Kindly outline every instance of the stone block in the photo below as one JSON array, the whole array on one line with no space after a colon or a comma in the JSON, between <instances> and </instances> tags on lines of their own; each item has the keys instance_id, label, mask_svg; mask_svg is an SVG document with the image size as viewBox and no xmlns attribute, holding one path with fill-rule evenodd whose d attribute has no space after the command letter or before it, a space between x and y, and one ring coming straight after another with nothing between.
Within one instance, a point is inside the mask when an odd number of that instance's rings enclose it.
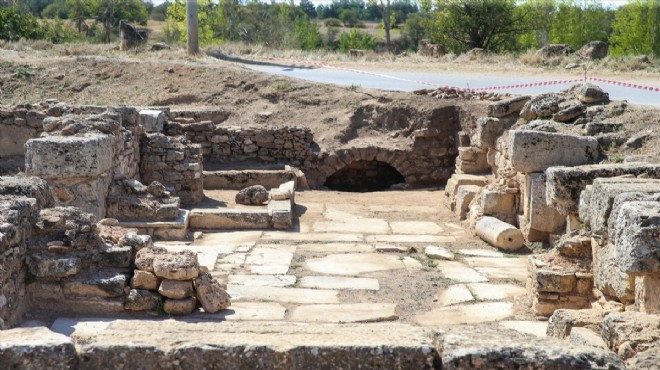
<instances>
[{"instance_id":1,"label":"stone block","mask_svg":"<svg viewBox=\"0 0 660 370\"><path fill-rule=\"evenodd\" d=\"M155 110L142 110L139 112L140 118L140 123L143 128L146 132L162 132L164 127L165 119L165 115L163 111Z\"/></svg>"},{"instance_id":2,"label":"stone block","mask_svg":"<svg viewBox=\"0 0 660 370\"><path fill-rule=\"evenodd\" d=\"M49 179L84 177L95 176L111 170L113 166L113 135L89 134L85 136L49 136L29 140L25 145L26 157L26 174Z\"/></svg>"},{"instance_id":3,"label":"stone block","mask_svg":"<svg viewBox=\"0 0 660 370\"><path fill-rule=\"evenodd\" d=\"M163 279L159 287L158 292L162 295L168 298L175 299L181 299L189 297L194 296L193 281L191 280L183 280L185 281L177 280Z\"/></svg>"},{"instance_id":4,"label":"stone block","mask_svg":"<svg viewBox=\"0 0 660 370\"><path fill-rule=\"evenodd\" d=\"M155 275L162 278L176 280L188 280L196 278L200 271L197 255L196 253L189 250L185 250L178 252L172 252L154 255L153 260L153 267Z\"/></svg>"},{"instance_id":5,"label":"stone block","mask_svg":"<svg viewBox=\"0 0 660 370\"><path fill-rule=\"evenodd\" d=\"M607 222L608 228L608 232L607 234L610 239L612 244L616 244L616 234L614 230L617 225L617 218L622 205L632 201L656 202L660 202L660 192L651 194L640 192L632 192L628 193L621 193L614 198L609 218Z\"/></svg>"},{"instance_id":6,"label":"stone block","mask_svg":"<svg viewBox=\"0 0 660 370\"><path fill-rule=\"evenodd\" d=\"M556 231L564 224L564 217L558 212L547 204L546 199L546 184L544 173L526 175L526 179L525 184L527 188L525 192L526 199L528 199L525 203L530 207L525 210L524 214L528 215L529 225L530 229L538 230L543 232L552 233Z\"/></svg>"},{"instance_id":7,"label":"stone block","mask_svg":"<svg viewBox=\"0 0 660 370\"><path fill-rule=\"evenodd\" d=\"M624 272L619 267L614 246L609 244L601 248L597 248L593 256L593 261L592 265L593 269L595 287L606 295L611 297L615 297L624 304L633 303L634 299L634 276Z\"/></svg>"},{"instance_id":8,"label":"stone block","mask_svg":"<svg viewBox=\"0 0 660 370\"><path fill-rule=\"evenodd\" d=\"M75 275L81 270L82 262L80 258L74 257L70 258L39 255L32 255L28 260L28 266L30 273L37 277L44 278L62 278Z\"/></svg>"},{"instance_id":9,"label":"stone block","mask_svg":"<svg viewBox=\"0 0 660 370\"><path fill-rule=\"evenodd\" d=\"M25 143L29 140L38 136L38 131L32 128L23 126L6 126L0 124L0 158L14 156L25 156Z\"/></svg>"},{"instance_id":10,"label":"stone block","mask_svg":"<svg viewBox=\"0 0 660 370\"><path fill-rule=\"evenodd\" d=\"M635 279L635 307L641 312L649 314L660 314L660 274L656 274L652 275L638 276Z\"/></svg>"},{"instance_id":11,"label":"stone block","mask_svg":"<svg viewBox=\"0 0 660 370\"><path fill-rule=\"evenodd\" d=\"M466 219L470 204L482 187L475 185L462 185L458 186L458 190L456 196L454 210L459 219L462 220Z\"/></svg>"},{"instance_id":12,"label":"stone block","mask_svg":"<svg viewBox=\"0 0 660 370\"><path fill-rule=\"evenodd\" d=\"M558 166L574 166L592 163L598 158L598 142L595 138L534 131L521 131L515 130L509 132L508 141L508 152L513 170L521 173L541 172L549 167Z\"/></svg>"},{"instance_id":13,"label":"stone block","mask_svg":"<svg viewBox=\"0 0 660 370\"><path fill-rule=\"evenodd\" d=\"M627 311L625 312L617 312L608 314L603 321L602 337L609 349L615 352L623 359L628 359L638 353L644 352L651 349L658 348L658 340L660 337L660 315L650 315L638 312Z\"/></svg>"},{"instance_id":14,"label":"stone block","mask_svg":"<svg viewBox=\"0 0 660 370\"><path fill-rule=\"evenodd\" d=\"M472 174L481 174L490 172L490 167L488 163L487 150L475 147L461 147L458 149L459 155L456 161L456 169L457 173Z\"/></svg>"},{"instance_id":15,"label":"stone block","mask_svg":"<svg viewBox=\"0 0 660 370\"><path fill-rule=\"evenodd\" d=\"M71 338L63 334L55 333L45 327L18 328L2 331L0 337L0 367L7 369L42 369L65 370L77 368L78 360L74 343Z\"/></svg>"},{"instance_id":16,"label":"stone block","mask_svg":"<svg viewBox=\"0 0 660 370\"><path fill-rule=\"evenodd\" d=\"M594 310L559 309L558 309L549 317L547 330L546 334L551 337L562 339L569 337L573 327L582 327L597 331L600 331L602 323L602 313Z\"/></svg>"},{"instance_id":17,"label":"stone block","mask_svg":"<svg viewBox=\"0 0 660 370\"><path fill-rule=\"evenodd\" d=\"M66 297L97 297L101 298L120 297L124 295L124 290L128 284L128 279L126 275L119 273L115 273L111 271L100 271L93 274L82 277L76 277L75 279L67 281L63 283L63 291Z\"/></svg>"},{"instance_id":18,"label":"stone block","mask_svg":"<svg viewBox=\"0 0 660 370\"><path fill-rule=\"evenodd\" d=\"M231 305L228 293L226 291L208 272L201 272L199 276L195 280L196 297L202 306L205 312L210 313L214 313L227 308Z\"/></svg>"},{"instance_id":19,"label":"stone block","mask_svg":"<svg viewBox=\"0 0 660 370\"><path fill-rule=\"evenodd\" d=\"M271 226L271 216L267 209L231 209L218 208L214 209L192 209L190 216L190 227L197 229L269 229ZM283 202L290 204L287 200Z\"/></svg>"},{"instance_id":20,"label":"stone block","mask_svg":"<svg viewBox=\"0 0 660 370\"><path fill-rule=\"evenodd\" d=\"M517 113L521 111L524 106L531 98L530 96L518 96L492 103L488 105L488 115L491 117L503 117Z\"/></svg>"},{"instance_id":21,"label":"stone block","mask_svg":"<svg viewBox=\"0 0 660 370\"><path fill-rule=\"evenodd\" d=\"M486 176L473 175L469 174L453 174L447 182L445 186L445 195L451 198L453 198L456 194L459 186L466 185L475 185L481 187L485 186L489 182Z\"/></svg>"},{"instance_id":22,"label":"stone block","mask_svg":"<svg viewBox=\"0 0 660 370\"><path fill-rule=\"evenodd\" d=\"M498 137L502 135L505 129L509 128L513 124L509 120L490 117L482 117L477 120L477 126L472 140L472 144L482 149L494 148Z\"/></svg>"},{"instance_id":23,"label":"stone block","mask_svg":"<svg viewBox=\"0 0 660 370\"><path fill-rule=\"evenodd\" d=\"M166 249L161 247L151 247L147 247L140 250L136 253L135 265L138 270L150 272L154 272L153 262L156 255L168 253Z\"/></svg>"},{"instance_id":24,"label":"stone block","mask_svg":"<svg viewBox=\"0 0 660 370\"><path fill-rule=\"evenodd\" d=\"M151 272L144 271L138 270L134 270L133 276L131 280L131 288L135 289L158 290L160 283L158 277Z\"/></svg>"},{"instance_id":25,"label":"stone block","mask_svg":"<svg viewBox=\"0 0 660 370\"><path fill-rule=\"evenodd\" d=\"M580 196L579 207L579 215L581 220L590 227L593 234L604 237L608 237L608 224L616 197L622 194L631 192L651 194L654 193L660 193L660 179L644 179L616 177L614 178L598 178L593 181L592 185L587 186ZM623 199L630 199L627 196Z\"/></svg>"},{"instance_id":26,"label":"stone block","mask_svg":"<svg viewBox=\"0 0 660 370\"><path fill-rule=\"evenodd\" d=\"M524 244L524 239L520 230L514 226L492 217L485 216L477 221L475 229L477 235L490 244L501 249L513 251L520 249Z\"/></svg>"},{"instance_id":27,"label":"stone block","mask_svg":"<svg viewBox=\"0 0 660 370\"><path fill-rule=\"evenodd\" d=\"M537 292L562 293L570 293L575 289L577 280L574 272L555 271L553 270L537 269L533 275L534 288Z\"/></svg>"},{"instance_id":28,"label":"stone block","mask_svg":"<svg viewBox=\"0 0 660 370\"><path fill-rule=\"evenodd\" d=\"M660 273L660 202L628 202L621 206L614 229L616 244L614 251L614 256L617 266L622 272L632 274L647 274Z\"/></svg>"},{"instance_id":29,"label":"stone block","mask_svg":"<svg viewBox=\"0 0 660 370\"><path fill-rule=\"evenodd\" d=\"M183 299L166 299L163 306L163 311L168 314L173 315L189 315L195 310L197 302L195 297L191 297Z\"/></svg>"},{"instance_id":30,"label":"stone block","mask_svg":"<svg viewBox=\"0 0 660 370\"><path fill-rule=\"evenodd\" d=\"M481 200L481 207L484 215L510 215L516 213L516 198L515 194L497 190L490 190L486 189L482 191Z\"/></svg>"},{"instance_id":31,"label":"stone block","mask_svg":"<svg viewBox=\"0 0 660 370\"><path fill-rule=\"evenodd\" d=\"M545 171L546 177L546 196L547 204L554 206L559 212L565 215L578 212L580 195L587 185L592 184L595 179L601 177L613 177L625 175L633 175L635 176L645 174L650 178L660 178L660 164L629 163L631 164L614 164L590 165L571 167L553 167L549 168Z\"/></svg>"},{"instance_id":32,"label":"stone block","mask_svg":"<svg viewBox=\"0 0 660 370\"><path fill-rule=\"evenodd\" d=\"M157 293L153 291L148 290L136 289L131 289L128 295L125 303L124 308L128 310L137 311L153 310L157 308L161 301L161 296Z\"/></svg>"}]
</instances>

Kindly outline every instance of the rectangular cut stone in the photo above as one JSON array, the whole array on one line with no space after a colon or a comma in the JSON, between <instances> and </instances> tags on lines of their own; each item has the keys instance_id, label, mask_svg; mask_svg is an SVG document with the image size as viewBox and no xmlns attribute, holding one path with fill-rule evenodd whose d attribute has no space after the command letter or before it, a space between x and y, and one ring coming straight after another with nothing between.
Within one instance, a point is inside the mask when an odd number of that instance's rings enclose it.
<instances>
[{"instance_id":1,"label":"rectangular cut stone","mask_svg":"<svg viewBox=\"0 0 660 370\"><path fill-rule=\"evenodd\" d=\"M357 323L390 321L394 321L399 318L395 312L396 304L378 303L356 303L352 304L342 304L304 305L293 308L289 316L289 321L300 322L318 322L341 323Z\"/></svg>"},{"instance_id":2,"label":"rectangular cut stone","mask_svg":"<svg viewBox=\"0 0 660 370\"><path fill-rule=\"evenodd\" d=\"M633 274L655 274L660 273L660 202L628 202L621 206L614 229L617 243L614 249L614 257L617 265L622 272Z\"/></svg>"},{"instance_id":3,"label":"rectangular cut stone","mask_svg":"<svg viewBox=\"0 0 660 370\"><path fill-rule=\"evenodd\" d=\"M523 96L518 96L492 103L488 105L488 115L491 117L504 117L515 113L519 113L527 102L532 98L525 95Z\"/></svg>"},{"instance_id":4,"label":"rectangular cut stone","mask_svg":"<svg viewBox=\"0 0 660 370\"><path fill-rule=\"evenodd\" d=\"M2 368L7 369L72 369L76 368L78 364L78 360L74 343L72 339L63 334L53 332L45 327L32 327L28 328L18 328L2 331L0 337L0 363Z\"/></svg>"},{"instance_id":5,"label":"rectangular cut stone","mask_svg":"<svg viewBox=\"0 0 660 370\"><path fill-rule=\"evenodd\" d=\"M270 217L268 210L262 209L258 210L246 209L224 209L192 209L190 217L190 227L198 229L267 229L271 228Z\"/></svg>"},{"instance_id":6,"label":"rectangular cut stone","mask_svg":"<svg viewBox=\"0 0 660 370\"><path fill-rule=\"evenodd\" d=\"M339 303L338 290L309 289L301 288L267 287L269 286L255 286L237 285L229 284L227 291L234 301L249 301L253 300L282 302L306 304L330 304Z\"/></svg>"},{"instance_id":7,"label":"rectangular cut stone","mask_svg":"<svg viewBox=\"0 0 660 370\"><path fill-rule=\"evenodd\" d=\"M482 187L475 185L462 185L458 187L458 191L456 196L454 210L459 219L462 220L466 219L470 204L477 194Z\"/></svg>"},{"instance_id":8,"label":"rectangular cut stone","mask_svg":"<svg viewBox=\"0 0 660 370\"><path fill-rule=\"evenodd\" d=\"M210 171L203 171L204 190L223 189L227 189L240 190L246 187L254 185L261 185L267 188L279 188L280 185L287 182L296 180L296 173L292 170L232 170Z\"/></svg>"},{"instance_id":9,"label":"rectangular cut stone","mask_svg":"<svg viewBox=\"0 0 660 370\"><path fill-rule=\"evenodd\" d=\"M112 169L114 156L113 147L113 136L97 134L83 136L49 136L29 140L26 144L26 172L30 175L37 176L48 179L55 178L63 178L86 177L98 175Z\"/></svg>"},{"instance_id":10,"label":"rectangular cut stone","mask_svg":"<svg viewBox=\"0 0 660 370\"><path fill-rule=\"evenodd\" d=\"M12 156L25 156L25 143L29 140L38 136L38 131L33 128L22 126L10 126L0 125L0 158Z\"/></svg>"},{"instance_id":11,"label":"rectangular cut stone","mask_svg":"<svg viewBox=\"0 0 660 370\"><path fill-rule=\"evenodd\" d=\"M596 138L560 134L537 131L514 130L509 132L508 141L508 154L514 171L526 173L543 171L549 167L558 166L574 166L592 163L598 158L598 142Z\"/></svg>"},{"instance_id":12,"label":"rectangular cut stone","mask_svg":"<svg viewBox=\"0 0 660 370\"><path fill-rule=\"evenodd\" d=\"M162 132L164 127L165 115L163 111L155 110L142 110L139 112L140 118L140 122L142 126L146 132Z\"/></svg>"},{"instance_id":13,"label":"rectangular cut stone","mask_svg":"<svg viewBox=\"0 0 660 370\"><path fill-rule=\"evenodd\" d=\"M525 193L529 198L529 227L532 229L551 233L557 230L565 221L563 216L553 208L546 203L546 181L544 173L538 174L531 174L527 176L527 182L530 190Z\"/></svg>"},{"instance_id":14,"label":"rectangular cut stone","mask_svg":"<svg viewBox=\"0 0 660 370\"><path fill-rule=\"evenodd\" d=\"M637 276L635 279L635 307L641 312L649 314L660 314L660 274L654 274L656 275Z\"/></svg>"},{"instance_id":15,"label":"rectangular cut stone","mask_svg":"<svg viewBox=\"0 0 660 370\"><path fill-rule=\"evenodd\" d=\"M580 196L579 209L580 219L591 228L593 234L607 236L608 227L608 223L615 200L618 195L631 192L652 194L653 193L660 193L660 179L644 179L616 177L614 178L599 178L595 179L592 185L587 186Z\"/></svg>"},{"instance_id":16,"label":"rectangular cut stone","mask_svg":"<svg viewBox=\"0 0 660 370\"><path fill-rule=\"evenodd\" d=\"M593 267L594 283L595 287L606 295L611 297L615 297L620 301L627 304L634 302L634 286L635 284L634 277L620 270L616 256L615 247L609 244L596 251L593 256Z\"/></svg>"},{"instance_id":17,"label":"rectangular cut stone","mask_svg":"<svg viewBox=\"0 0 660 370\"><path fill-rule=\"evenodd\" d=\"M467 283L486 282L489 280L475 270L459 262L449 261L438 261L438 268L441 272L444 277L460 282Z\"/></svg>"},{"instance_id":18,"label":"rectangular cut stone","mask_svg":"<svg viewBox=\"0 0 660 370\"><path fill-rule=\"evenodd\" d=\"M300 287L318 289L337 289L360 290L379 290L380 287L377 279L369 278L356 278L346 277L324 276L305 276L300 279Z\"/></svg>"},{"instance_id":19,"label":"rectangular cut stone","mask_svg":"<svg viewBox=\"0 0 660 370\"><path fill-rule=\"evenodd\" d=\"M458 187L464 185L474 185L482 187L488 183L488 180L486 176L482 176L467 174L454 174L447 182L445 186L445 195L451 198L453 198L456 194Z\"/></svg>"},{"instance_id":20,"label":"rectangular cut stone","mask_svg":"<svg viewBox=\"0 0 660 370\"><path fill-rule=\"evenodd\" d=\"M503 215L514 214L516 211L516 200L515 194L497 190L484 190L481 195L481 207L484 215Z\"/></svg>"},{"instance_id":21,"label":"rectangular cut stone","mask_svg":"<svg viewBox=\"0 0 660 370\"><path fill-rule=\"evenodd\" d=\"M590 165L570 167L555 167L549 168L545 171L546 177L546 196L547 204L554 206L559 212L565 215L578 212L580 195L587 185L592 184L595 179L600 177L605 178L626 175L638 175L645 174L651 178L660 178L660 164L636 164L616 164Z\"/></svg>"}]
</instances>

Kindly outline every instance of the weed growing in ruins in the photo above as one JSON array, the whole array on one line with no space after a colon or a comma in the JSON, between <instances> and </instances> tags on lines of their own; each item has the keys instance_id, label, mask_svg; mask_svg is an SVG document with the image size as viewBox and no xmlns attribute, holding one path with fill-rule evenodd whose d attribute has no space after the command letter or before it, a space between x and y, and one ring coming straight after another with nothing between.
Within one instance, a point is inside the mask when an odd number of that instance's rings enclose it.
<instances>
[{"instance_id":1,"label":"weed growing in ruins","mask_svg":"<svg viewBox=\"0 0 660 370\"><path fill-rule=\"evenodd\" d=\"M154 311L159 315L165 315L166 313L164 309L164 301L161 299L159 299L154 308Z\"/></svg>"},{"instance_id":2,"label":"weed growing in ruins","mask_svg":"<svg viewBox=\"0 0 660 370\"><path fill-rule=\"evenodd\" d=\"M361 86L354 84L352 84L347 88L351 91L355 91Z\"/></svg>"},{"instance_id":3,"label":"weed growing in ruins","mask_svg":"<svg viewBox=\"0 0 660 370\"><path fill-rule=\"evenodd\" d=\"M323 123L328 125L332 124L336 124L338 119L334 116L330 116L328 117L324 117L322 120Z\"/></svg>"},{"instance_id":4,"label":"weed growing in ruins","mask_svg":"<svg viewBox=\"0 0 660 370\"><path fill-rule=\"evenodd\" d=\"M287 91L291 89L292 87L291 83L289 82L277 82L272 84L273 89L277 91Z\"/></svg>"},{"instance_id":5,"label":"weed growing in ruins","mask_svg":"<svg viewBox=\"0 0 660 370\"><path fill-rule=\"evenodd\" d=\"M36 75L36 71L26 66L20 66L16 68L16 73L17 77L24 79L30 79L34 76Z\"/></svg>"}]
</instances>

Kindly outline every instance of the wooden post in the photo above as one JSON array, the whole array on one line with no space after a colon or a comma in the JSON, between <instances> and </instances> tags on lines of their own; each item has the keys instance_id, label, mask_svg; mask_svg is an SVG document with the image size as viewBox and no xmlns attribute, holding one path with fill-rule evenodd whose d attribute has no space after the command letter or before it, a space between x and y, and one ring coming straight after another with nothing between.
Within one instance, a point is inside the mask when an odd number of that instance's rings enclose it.
<instances>
[{"instance_id":1,"label":"wooden post","mask_svg":"<svg viewBox=\"0 0 660 370\"><path fill-rule=\"evenodd\" d=\"M198 5L197 0L187 0L186 12L187 24L187 48L188 54L193 55L199 53L198 31Z\"/></svg>"}]
</instances>

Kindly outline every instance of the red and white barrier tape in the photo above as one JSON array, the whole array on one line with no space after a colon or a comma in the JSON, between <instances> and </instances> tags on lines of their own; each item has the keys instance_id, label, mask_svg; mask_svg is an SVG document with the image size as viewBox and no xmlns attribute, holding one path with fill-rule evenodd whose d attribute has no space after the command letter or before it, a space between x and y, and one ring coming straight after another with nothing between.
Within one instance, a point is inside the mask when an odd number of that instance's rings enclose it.
<instances>
[{"instance_id":1,"label":"red and white barrier tape","mask_svg":"<svg viewBox=\"0 0 660 370\"><path fill-rule=\"evenodd\" d=\"M273 60L282 60L295 65L299 64L315 66L321 68L341 70L349 71L355 73L396 80L450 90L454 90L458 92L480 92L500 90L506 90L530 87L534 87L558 85L569 84L584 82L585 78L548 81L520 84L497 86L474 88L463 88L455 86L444 85L422 81L414 80L377 73L358 70L349 68L332 66L321 62L309 61L300 61L271 58L266 58ZM655 87L609 80L592 77L586 77L586 81L591 81L605 83L618 86L656 92L660 92L660 87Z\"/></svg>"}]
</instances>

